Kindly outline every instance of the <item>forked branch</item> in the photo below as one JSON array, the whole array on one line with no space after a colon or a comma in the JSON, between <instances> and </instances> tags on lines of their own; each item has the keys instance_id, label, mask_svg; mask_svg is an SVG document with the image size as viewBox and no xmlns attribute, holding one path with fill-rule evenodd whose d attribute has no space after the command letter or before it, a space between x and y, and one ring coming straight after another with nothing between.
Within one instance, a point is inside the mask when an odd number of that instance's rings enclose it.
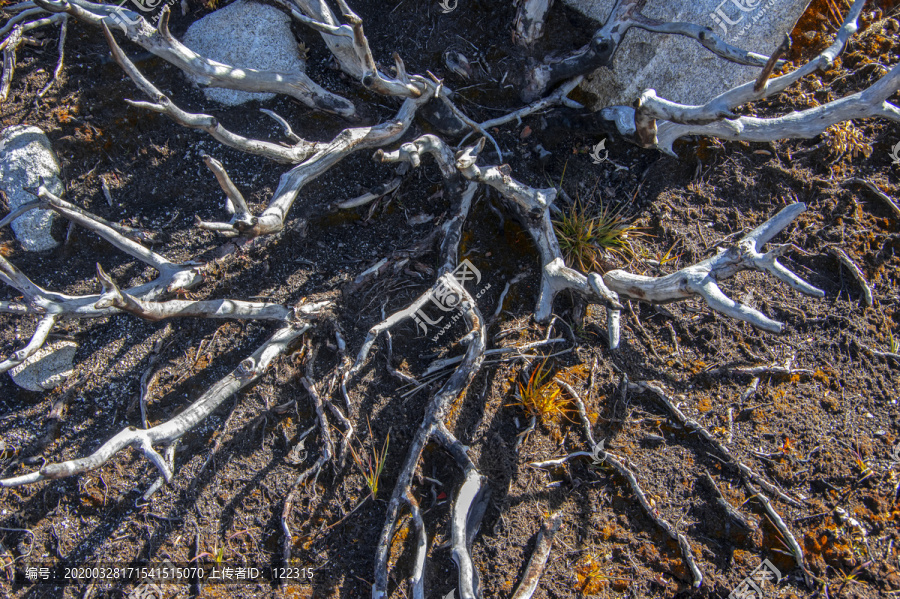
<instances>
[{"instance_id":1,"label":"forked branch","mask_svg":"<svg viewBox=\"0 0 900 599\"><path fill-rule=\"evenodd\" d=\"M238 367L216 383L183 411L166 422L148 429L126 428L103 444L100 448L89 456L43 466L40 470L27 474L0 480L0 487L13 487L49 479L58 479L82 473L102 466L114 455L128 446L138 447L159 470L167 481L171 480L173 473L166 461L156 450L155 446L169 447L206 418L226 400L237 392L254 382L265 372L274 359L286 351L291 343L311 327L309 322L286 325L279 330L251 356L242 361Z\"/></svg>"},{"instance_id":2,"label":"forked branch","mask_svg":"<svg viewBox=\"0 0 900 599\"><path fill-rule=\"evenodd\" d=\"M67 13L80 21L97 26L118 27L131 42L164 59L188 74L201 85L253 92L273 93L291 96L310 107L348 117L355 116L355 109L352 103L322 88L301 71L289 72L266 71L249 68L239 68L205 58L178 41L168 30L168 7L164 8L156 28L150 25L142 16L121 6L98 4L83 0L35 0L36 5L50 13Z\"/></svg>"},{"instance_id":3,"label":"forked branch","mask_svg":"<svg viewBox=\"0 0 900 599\"><path fill-rule=\"evenodd\" d=\"M610 289L621 297L658 304L700 297L713 309L733 318L745 321L763 330L776 333L781 332L783 324L769 318L754 308L734 301L725 295L717 283L743 270L755 270L769 273L796 290L814 297L824 297L824 292L808 283L781 264L778 259L794 246L789 244L776 246L763 254L761 248L786 227L807 208L804 203L795 203L786 207L773 217L749 233L735 244L713 257L669 275L661 277L649 277L620 270L609 271L603 275L603 280Z\"/></svg>"},{"instance_id":4,"label":"forked branch","mask_svg":"<svg viewBox=\"0 0 900 599\"><path fill-rule=\"evenodd\" d=\"M767 63L768 57L740 49L725 42L708 27L679 22L668 23L648 17L641 12L647 0L617 0L605 24L595 32L589 43L577 51L559 59L548 60L534 68L527 74L523 97L528 102L541 96L559 81L590 73L600 67L609 65L628 30L638 28L655 33L685 36L696 40L709 51L724 59L740 64L762 67Z\"/></svg>"}]
</instances>

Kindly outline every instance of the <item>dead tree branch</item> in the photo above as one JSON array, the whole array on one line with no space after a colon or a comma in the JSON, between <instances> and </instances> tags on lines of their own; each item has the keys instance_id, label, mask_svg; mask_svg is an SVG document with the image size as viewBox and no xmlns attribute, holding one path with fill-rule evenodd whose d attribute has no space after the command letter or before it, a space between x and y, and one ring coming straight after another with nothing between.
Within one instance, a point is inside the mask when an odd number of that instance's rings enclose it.
<instances>
[{"instance_id":1,"label":"dead tree branch","mask_svg":"<svg viewBox=\"0 0 900 599\"><path fill-rule=\"evenodd\" d=\"M535 547L520 583L511 599L531 599L539 584L540 578L550 554L554 538L562 523L560 512L555 512L543 521L535 542Z\"/></svg>"},{"instance_id":2,"label":"dead tree branch","mask_svg":"<svg viewBox=\"0 0 900 599\"><path fill-rule=\"evenodd\" d=\"M425 446L441 426L450 406L468 387L481 365L485 346L485 335L482 318L474 301L462 285L450 273L440 275L434 286L421 296L409 307L394 314L370 329L354 364L344 377L345 384L358 372L367 358L374 342L380 333L413 316L418 309L435 293L441 293L443 288L454 292L462 300L458 306L470 331L460 342L467 347L463 360L451 376L438 391L427 405L424 418L410 446L388 504L386 519L376 552L375 579L372 591L372 599L384 599L387 595L389 547L395 531L401 507L407 500L415 470ZM472 467L466 474L466 480L456 500L455 513L468 515L481 487L480 476ZM460 592L470 588L474 593L474 575L466 564L467 551L454 542L455 552L459 549Z\"/></svg>"},{"instance_id":3,"label":"dead tree branch","mask_svg":"<svg viewBox=\"0 0 900 599\"><path fill-rule=\"evenodd\" d=\"M416 98L406 99L393 120L380 125L346 129L329 142L316 143L316 152L303 162L282 175L277 188L268 206L257 218L255 224L251 227L241 230L227 223L204 223L204 227L220 232L231 232L249 237L276 233L283 229L285 220L290 209L304 186L337 164L353 152L381 147L392 143L399 139L409 128L418 109L432 98L433 87L429 87L427 92Z\"/></svg>"},{"instance_id":4,"label":"dead tree branch","mask_svg":"<svg viewBox=\"0 0 900 599\"><path fill-rule=\"evenodd\" d=\"M557 193L554 188L538 189L529 187L512 178L507 166L478 167L475 163L485 143L483 138L479 143L460 152L456 158L456 167L467 178L497 189L510 202L518 218L528 231L539 251L542 267L542 283L534 318L539 322L549 321L555 296L562 291L567 289L575 291L591 301L607 306L611 345L617 345L618 333L616 325L618 321L617 315L610 314L621 309L618 299L606 286L599 275L593 274L586 276L565 265L550 215L550 210Z\"/></svg>"},{"instance_id":5,"label":"dead tree branch","mask_svg":"<svg viewBox=\"0 0 900 599\"><path fill-rule=\"evenodd\" d=\"M524 46L532 46L543 34L546 16L552 6L553 0L521 0L518 6L514 23L513 39L518 44Z\"/></svg>"},{"instance_id":6,"label":"dead tree branch","mask_svg":"<svg viewBox=\"0 0 900 599\"><path fill-rule=\"evenodd\" d=\"M0 374L4 373L17 366L22 363L37 352L43 345L52 329L58 320L59 316L55 314L50 314L40 320L30 341L25 347L15 352L2 362L0 362Z\"/></svg>"},{"instance_id":7,"label":"dead tree branch","mask_svg":"<svg viewBox=\"0 0 900 599\"><path fill-rule=\"evenodd\" d=\"M287 322L294 316L294 310L279 304L224 299L195 301L191 300L142 301L119 289L115 281L97 264L97 277L104 289L99 301L95 303L95 308L102 309L111 306L149 321L158 321L175 317L189 317L274 320Z\"/></svg>"},{"instance_id":8,"label":"dead tree branch","mask_svg":"<svg viewBox=\"0 0 900 599\"><path fill-rule=\"evenodd\" d=\"M627 459L616 456L604 449L604 442L595 443L591 426L583 400L570 385L559 379L555 379L570 395L578 408L579 415L585 435L591 448L590 452L574 452L562 458L531 463L531 467L544 468L560 466L569 460L578 457L588 457L596 464L609 464L625 479L647 515L673 540L678 544L681 552L682 558L693 579L693 588L699 588L702 584L703 576L698 567L687 539L673 527L670 523L660 516L655 506L651 504L630 467Z\"/></svg>"},{"instance_id":9,"label":"dead tree branch","mask_svg":"<svg viewBox=\"0 0 900 599\"><path fill-rule=\"evenodd\" d=\"M742 105L780 93L807 75L828 69L844 49L849 39L858 29L858 20L866 0L855 0L832 44L814 59L788 74L763 81L758 80L746 83L723 93L703 105L693 106L679 104L658 97L653 89L645 91L639 100L633 118L639 143L646 147L654 147L664 152L674 155L673 144L677 139L690 135L700 135L724 139L762 142L791 138L810 138L820 134L830 126L847 120L871 117L880 117L900 122L900 109L886 100L900 88L900 67L895 67L867 90L809 109L774 118L760 118L737 115L736 110ZM620 112L629 112L627 108L621 107ZM620 132L626 133L620 123ZM624 129L630 129L626 122Z\"/></svg>"},{"instance_id":10,"label":"dead tree branch","mask_svg":"<svg viewBox=\"0 0 900 599\"><path fill-rule=\"evenodd\" d=\"M320 33L344 71L360 81L365 87L383 95L410 98L418 98L428 90L430 84L423 77L415 75L411 77L407 75L403 61L397 53L393 55L396 77L389 77L379 70L373 56L363 29L363 21L348 5L344 0L337 0L338 5L347 24L338 25L334 14L323 0L294 0L296 6L292 6L287 0L275 0L278 4L288 9L294 18Z\"/></svg>"},{"instance_id":11,"label":"dead tree branch","mask_svg":"<svg viewBox=\"0 0 900 599\"><path fill-rule=\"evenodd\" d=\"M458 568L458 590L460 599L479 599L482 595L477 571L471 559L471 543L478 530L488 497L488 492L485 486L486 478L479 473L467 454L468 448L452 435L442 422L438 422L434 432L435 439L453 456L459 466L463 469L464 481L459 490L453 504L451 520L452 557Z\"/></svg>"},{"instance_id":12,"label":"dead tree branch","mask_svg":"<svg viewBox=\"0 0 900 599\"><path fill-rule=\"evenodd\" d=\"M128 58L120 48L105 22L101 21L101 27L117 63L142 91L151 98L152 102L125 101L132 106L143 108L168 116L177 123L185 127L204 131L224 145L250 154L259 155L280 163L297 164L312 155L318 149L316 144L301 139L292 146L286 147L280 144L247 138L236 134L223 127L215 117L205 114L188 113L182 110L148 80ZM207 164L221 182L220 175L215 166Z\"/></svg>"},{"instance_id":13,"label":"dead tree branch","mask_svg":"<svg viewBox=\"0 0 900 599\"><path fill-rule=\"evenodd\" d=\"M276 0L277 4L290 11L291 15L300 22L318 31L332 54L338 62L342 70L356 80L362 80L366 72L364 65L356 51L352 27L345 25L341 25L325 0L294 0L290 3L286 0Z\"/></svg>"},{"instance_id":14,"label":"dead tree branch","mask_svg":"<svg viewBox=\"0 0 900 599\"><path fill-rule=\"evenodd\" d=\"M617 0L605 24L595 32L590 42L579 50L563 58L545 61L527 73L523 95L524 101L531 101L541 96L557 82L581 75L587 75L600 67L609 65L628 30L638 28L655 33L679 35L695 39L709 51L727 60L746 65L764 67L769 57L742 50L725 42L708 27L679 22L668 23L647 17L641 12L647 0Z\"/></svg>"},{"instance_id":15,"label":"dead tree branch","mask_svg":"<svg viewBox=\"0 0 900 599\"><path fill-rule=\"evenodd\" d=\"M885 203L891 210L896 218L900 218L900 206L897 205L892 198L879 189L875 184L863 179L854 177L847 180L842 184L845 186L850 183L855 183L864 186L873 194Z\"/></svg>"},{"instance_id":16,"label":"dead tree branch","mask_svg":"<svg viewBox=\"0 0 900 599\"><path fill-rule=\"evenodd\" d=\"M637 126L638 137L642 144L673 154L672 144L678 139L687 135L700 135L722 139L761 142L795 138L812 138L822 133L830 126L853 119L882 117L900 123L900 109L886 100L900 88L900 66L895 66L890 72L866 90L816 107L775 118L762 118L743 116L729 119L722 115L705 124L701 122L709 117L699 117L694 125L687 116L694 108L675 104L656 98L653 90L647 90L640 100L653 103L654 108L643 111L646 104L637 110L646 126ZM660 126L654 136L655 118L672 117Z\"/></svg>"},{"instance_id":17,"label":"dead tree branch","mask_svg":"<svg viewBox=\"0 0 900 599\"><path fill-rule=\"evenodd\" d=\"M730 462L737 467L743 477L752 482L758 484L770 493L794 507L803 507L802 503L779 490L772 484L735 458L728 448L722 444L704 427L695 421L687 418L681 410L676 406L674 401L660 386L647 382L629 383L629 388L635 392L652 392L681 426L696 431L722 455Z\"/></svg>"},{"instance_id":18,"label":"dead tree branch","mask_svg":"<svg viewBox=\"0 0 900 599\"><path fill-rule=\"evenodd\" d=\"M802 507L802 503L790 497L778 489L772 484L757 474L740 461L704 427L695 421L686 417L671 398L657 385L645 382L628 385L634 392L652 392L661 402L680 425L689 430L696 431L722 455L729 463L737 468L746 488L763 504L765 510L772 520L775 526L786 540L797 563L808 582L809 576L805 565L803 552L799 544L781 517L775 510L768 498L761 494L756 488L754 483L758 484L771 494L796 507Z\"/></svg>"},{"instance_id":19,"label":"dead tree branch","mask_svg":"<svg viewBox=\"0 0 900 599\"><path fill-rule=\"evenodd\" d=\"M8 96L15 70L16 62L16 54L19 46L27 40L23 35L27 32L46 25L63 24L64 27L68 15L55 15L29 22L18 23L28 17L20 18L27 13L31 16L35 14L30 11L26 11L14 17L18 21L12 26L10 34L0 43L0 48L3 52L3 73L0 79L0 103L5 102ZM0 35L4 34L11 23L7 23ZM61 45L65 37L61 34Z\"/></svg>"},{"instance_id":20,"label":"dead tree branch","mask_svg":"<svg viewBox=\"0 0 900 599\"><path fill-rule=\"evenodd\" d=\"M164 8L156 29L138 14L119 6L92 3L86 0L35 0L36 4L46 11L53 13L66 13L81 21L95 26L118 27L129 40L169 62L192 77L200 85L245 91L282 94L292 97L310 107L348 117L355 116L355 108L349 101L325 90L300 71L287 73L235 67L211 60L196 53L172 36L168 28L168 7Z\"/></svg>"},{"instance_id":21,"label":"dead tree branch","mask_svg":"<svg viewBox=\"0 0 900 599\"><path fill-rule=\"evenodd\" d=\"M713 257L664 277L649 277L616 270L605 273L603 279L610 290L625 298L656 303L666 303L699 296L713 309L733 318L745 321L761 329L776 333L782 331L782 324L767 317L754 308L739 303L727 297L718 286L718 282L732 276L742 270L755 270L769 273L798 291L814 297L824 297L824 292L806 282L782 265L777 259L794 246L789 244L776 246L765 253L760 253L761 248L805 210L806 206L802 203L795 203L786 207L773 217L749 233L735 244Z\"/></svg>"},{"instance_id":22,"label":"dead tree branch","mask_svg":"<svg viewBox=\"0 0 900 599\"><path fill-rule=\"evenodd\" d=\"M871 307L874 305L874 301L871 289L866 279L864 274L861 270L842 249L835 247L830 247L827 251L833 256L848 270L859 285L863 293L863 296L866 306Z\"/></svg>"},{"instance_id":23,"label":"dead tree branch","mask_svg":"<svg viewBox=\"0 0 900 599\"><path fill-rule=\"evenodd\" d=\"M206 418L227 399L259 378L267 369L274 359L286 351L290 344L312 326L308 323L288 325L279 330L251 356L242 361L237 368L216 383L183 411L164 423L144 430L128 427L110 439L89 456L43 466L39 471L1 480L0 487L13 487L49 479L57 479L79 474L100 467L121 450L129 446L138 447L151 462L159 469L166 481L170 481L174 473L166 461L153 446L169 447Z\"/></svg>"}]
</instances>

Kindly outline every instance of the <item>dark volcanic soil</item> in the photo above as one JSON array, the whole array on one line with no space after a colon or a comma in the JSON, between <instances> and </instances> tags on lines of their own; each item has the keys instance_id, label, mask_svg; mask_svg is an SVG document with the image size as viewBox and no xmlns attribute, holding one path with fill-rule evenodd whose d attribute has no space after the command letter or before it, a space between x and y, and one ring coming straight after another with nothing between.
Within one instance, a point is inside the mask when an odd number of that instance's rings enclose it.
<instances>
[{"instance_id":1,"label":"dark volcanic soil","mask_svg":"<svg viewBox=\"0 0 900 599\"><path fill-rule=\"evenodd\" d=\"M847 179L864 178L900 201L900 165L891 162L900 124L864 119L815 139L766 144L683 141L676 159L609 137L609 162L593 165L587 151L608 134L595 116L558 108L494 131L515 177L534 187L558 186L590 207L618 209L642 229L630 261L611 254L610 265L650 275L665 274L714 254L719 240L757 226L789 202L804 201L809 209L774 241L794 244L784 263L827 294L811 299L760 273L741 273L722 284L727 293L786 324L783 334L769 334L721 316L697 300L658 308L634 303L624 312L621 350L606 349L605 311L594 306L582 322L569 297L559 298L551 336L565 339L514 361L487 360L467 394L456 403L448 423L488 481L492 494L472 550L486 597L510 597L522 574L544 514L561 511L563 524L535 597L724 597L766 558L786 576L767 596L887 597L899 594L900 364L875 355L900 339L900 239L897 216L873 194ZM138 451L126 450L87 475L0 491L0 562L19 568L36 561L69 565L212 562L261 567L281 566L283 503L297 475L317 459L322 444L317 431L298 441L315 422L315 412L300 379L308 355L297 349L185 437L177 450L175 479L145 504L140 498L157 473ZM143 97L113 61L98 29L71 23L62 82L35 104L56 63L56 32L37 30L50 44L21 49L9 99L0 109L0 127L33 123L48 132L65 171L66 199L100 216L158 232L155 249L174 261L217 259L225 240L195 227L193 219L224 220L223 194L201 158L206 153L220 159L257 214L265 206L286 167L221 147L209 137L122 102ZM363 152L351 156L302 190L284 232L237 248L190 298L252 298L287 303L331 299L333 317L308 334L316 378L326 382L342 363L333 340L336 322L355 356L368 329L387 314L403 308L432 285L437 251L418 257L419 264L348 294L346 285L375 262L426 237L448 213L439 171L431 161L406 176L398 191L374 206L338 213L327 208L390 179L393 172ZM146 408L150 425L166 421L256 349L275 329L270 324L186 319L155 324L122 315L105 319L63 322L52 335L79 343L71 384L43 394L29 393L0 376L0 429L5 477L89 453L125 426L140 426L141 376L155 371ZM388 499L427 400L446 376L412 394L385 369L386 347L381 343L350 391L356 429L365 449L391 441L374 501L356 465L330 464L315 483L298 488L290 518L293 566L312 568L312 578L281 589L271 584L163 585L164 597L369 597L377 542ZM386 63L397 50L411 73L434 72L460 93L459 106L479 122L519 107L514 74L529 57L509 42L514 5L475 1L447 15L434 3L355 1L352 7L362 16L375 57ZM492 315L505 284L521 273L488 331L489 347L521 345L549 335L532 317L540 276L534 248L494 193L481 189L466 226L460 254L478 267L489 290L477 300L483 315ZM527 464L587 448L580 426L565 421L540 424L516 446L529 418L514 402L514 390L549 353L547 367L571 379L595 421L594 435L627 460L656 510L687 538L706 580L696 592L676 547L646 515L626 482L607 467L580 460L548 473ZM867 9L863 29L834 68L747 112L774 116L864 90L898 61L898 23ZM18 248L8 228L0 233L14 263L43 287L71 294L95 293L97 261L124 287L153 278L154 272L77 227L59 249L35 256ZM183 109L210 112L237 133L277 141L282 133L258 108L269 108L286 118L303 138L325 141L350 124L283 98L226 110L206 101L173 66L146 56L137 66ZM771 499L805 553L813 584L808 587L762 505L703 440L676 425L655 397L622 392L624 378L658 382L742 461L793 497L806 498L802 509ZM451 501L463 479L453 460L435 446L428 446L413 490L423 510L430 544L426 578L427 598L443 598L457 587L449 545ZM310 76L355 103L365 124L388 120L400 103L371 94L335 70L318 35L298 27L296 33L309 50ZM436 357L460 355L461 325L434 342L408 322L393 330L393 366L418 377ZM0 593L10 597L134 597L131 585L79 582L63 587L9 581L0 570ZM534 57L588 41L593 24L558 5ZM796 62L823 48L836 27L825 2L816 1L794 36ZM405 597L412 558L412 522L404 515L392 547L392 597ZM35 319L1 315L0 356L19 349L34 331ZM843 247L872 284L876 305L866 308L858 284L827 251ZM65 395L68 409L49 446L37 451L52 405ZM474 79L465 82L443 65L447 49L461 52L474 64ZM740 366L790 363L796 375L749 377L732 371ZM706 474L751 527L731 525ZM172 16L176 36L209 10L192 3L193 14ZM433 130L419 118L406 139ZM106 203L100 177L108 181L115 202ZM537 145L553 154L541 162ZM144 50L124 45L132 57Z\"/></svg>"}]
</instances>

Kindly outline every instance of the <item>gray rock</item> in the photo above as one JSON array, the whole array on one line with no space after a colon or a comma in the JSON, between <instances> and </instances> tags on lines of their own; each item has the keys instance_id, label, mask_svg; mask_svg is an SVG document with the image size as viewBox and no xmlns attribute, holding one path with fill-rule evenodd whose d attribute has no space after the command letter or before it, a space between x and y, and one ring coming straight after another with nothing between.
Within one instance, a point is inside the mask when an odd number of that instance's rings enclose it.
<instances>
[{"instance_id":1,"label":"gray rock","mask_svg":"<svg viewBox=\"0 0 900 599\"><path fill-rule=\"evenodd\" d=\"M692 39L674 35L656 34L633 28L626 35L609 68L599 68L581 86L598 97L591 107L595 110L612 105L631 105L646 88L653 88L662 97L679 103L702 104L728 89L756 78L761 69L735 64L714 55ZM694 2L674 2L662 0L651 0L643 12L649 17L667 21L680 21L709 27L726 42L743 49L768 56L776 49L807 7L809 0L698 0ZM604 23L611 10L615 0L562 0L568 5L585 15Z\"/></svg>"},{"instance_id":2,"label":"gray rock","mask_svg":"<svg viewBox=\"0 0 900 599\"><path fill-rule=\"evenodd\" d=\"M9 209L13 210L24 204L35 200L34 196L23 189L37 187L43 178L45 186L56 195L61 196L65 190L59 177L60 167L49 140L41 129L33 126L18 125L6 128L0 134L0 187L6 194L9 201ZM59 243L51 235L51 226L56 214L48 210L31 210L13 221L12 226L15 235L25 249L31 251L44 251L56 247Z\"/></svg>"},{"instance_id":3,"label":"gray rock","mask_svg":"<svg viewBox=\"0 0 900 599\"><path fill-rule=\"evenodd\" d=\"M10 370L11 377L18 386L31 391L39 392L52 389L62 383L72 374L72 364L78 345L72 341L59 341L46 345L20 365Z\"/></svg>"},{"instance_id":4,"label":"gray rock","mask_svg":"<svg viewBox=\"0 0 900 599\"><path fill-rule=\"evenodd\" d=\"M186 32L183 43L194 51L212 60L239 67L285 72L305 71L305 63L300 54L297 42L290 27L290 17L274 7L245 0L237 1L202 18L191 25ZM204 93L207 98L229 106L236 106L252 100L269 100L276 96L271 93L257 93L218 88L204 88Z\"/></svg>"}]
</instances>

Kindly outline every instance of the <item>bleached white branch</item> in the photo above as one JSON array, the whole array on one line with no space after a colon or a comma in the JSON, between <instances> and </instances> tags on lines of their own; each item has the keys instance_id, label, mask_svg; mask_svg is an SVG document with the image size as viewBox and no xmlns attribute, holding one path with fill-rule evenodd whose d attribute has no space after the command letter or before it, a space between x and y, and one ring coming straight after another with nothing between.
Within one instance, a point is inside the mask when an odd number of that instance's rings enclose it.
<instances>
[{"instance_id":1,"label":"bleached white branch","mask_svg":"<svg viewBox=\"0 0 900 599\"><path fill-rule=\"evenodd\" d=\"M190 113L181 109L147 79L121 49L104 21L100 21L101 26L116 62L143 92L150 98L152 102L138 102L125 100L131 105L150 110L167 116L177 123L185 127L204 131L222 144L250 154L259 155L280 163L297 164L314 153L318 145L302 139L287 147L280 144L247 138L234 133L223 127L215 117L200 113Z\"/></svg>"},{"instance_id":2,"label":"bleached white branch","mask_svg":"<svg viewBox=\"0 0 900 599\"><path fill-rule=\"evenodd\" d=\"M4 373L17 366L22 363L37 352L43 345L52 329L59 317L55 314L51 314L41 319L38 324L32 337L26 346L10 355L7 359L0 363L0 373Z\"/></svg>"},{"instance_id":3,"label":"bleached white branch","mask_svg":"<svg viewBox=\"0 0 900 599\"><path fill-rule=\"evenodd\" d=\"M870 87L858 93L809 109L774 118L761 118L744 116L696 125L684 125L666 122L659 125L654 141L651 126L649 132L643 135L642 141L670 154L674 153L671 146L677 139L689 135L701 135L723 139L759 142L796 138L811 138L820 134L833 125L846 121L863 118L883 118L900 123L900 108L886 100L900 89L900 66L895 66L891 71Z\"/></svg>"},{"instance_id":4,"label":"bleached white branch","mask_svg":"<svg viewBox=\"0 0 900 599\"><path fill-rule=\"evenodd\" d=\"M275 233L283 229L286 216L302 188L307 184L340 162L353 152L381 147L397 141L407 130L412 123L418 109L432 98L433 86L417 98L406 99L395 117L389 121L379 125L345 129L329 142L316 143L316 152L303 162L282 175L278 186L268 206L258 217L254 226L240 232L241 236L250 237ZM238 231L226 223L220 223L221 227L217 230Z\"/></svg>"},{"instance_id":5,"label":"bleached white branch","mask_svg":"<svg viewBox=\"0 0 900 599\"><path fill-rule=\"evenodd\" d=\"M865 304L870 307L874 306L874 301L871 289L866 279L864 274L861 270L842 249L835 247L829 247L828 251L833 256L848 270L859 285L863 293Z\"/></svg>"},{"instance_id":6,"label":"bleached white branch","mask_svg":"<svg viewBox=\"0 0 900 599\"><path fill-rule=\"evenodd\" d=\"M807 75L829 68L858 28L858 22L865 0L855 0L832 44L815 58L794 71L772 79L762 78L741 85L725 92L703 105L684 105L659 98L653 89L643 92L633 116L639 142L646 147L654 147L673 155L672 145L677 139L690 135L701 135L725 139L762 142L791 138L810 138L820 134L830 126L847 120L870 117L880 117L900 122L900 109L886 100L900 88L900 70L896 67L866 90L810 109L774 118L760 118L737 115L736 110L742 105L780 93Z\"/></svg>"},{"instance_id":7,"label":"bleached white branch","mask_svg":"<svg viewBox=\"0 0 900 599\"><path fill-rule=\"evenodd\" d=\"M259 378L267 369L274 359L283 353L293 341L311 327L309 323L287 325L279 330L255 352L230 373L216 383L183 411L164 423L147 429L126 428L107 441L91 455L63 462L44 465L40 470L27 474L0 480L0 487L13 487L49 479L57 479L79 474L100 467L119 451L129 446L137 446L154 463L167 481L171 480L173 473L154 446L169 446L205 419L224 401Z\"/></svg>"},{"instance_id":8,"label":"bleached white branch","mask_svg":"<svg viewBox=\"0 0 900 599\"><path fill-rule=\"evenodd\" d=\"M138 299L119 289L112 278L104 272L101 266L97 263L97 276L103 286L103 292L100 298L95 304L95 308L100 309L114 307L149 321L157 321L177 317L224 318L233 319L251 319L288 321L294 316L294 310L279 304L226 299L218 300L187 300L145 301Z\"/></svg>"},{"instance_id":9,"label":"bleached white branch","mask_svg":"<svg viewBox=\"0 0 900 599\"><path fill-rule=\"evenodd\" d=\"M553 0L521 0L518 6L514 23L513 39L518 44L524 46L531 46L542 36L547 14L552 6Z\"/></svg>"},{"instance_id":10,"label":"bleached white branch","mask_svg":"<svg viewBox=\"0 0 900 599\"><path fill-rule=\"evenodd\" d=\"M445 418L451 405L468 387L481 365L486 341L482 317L473 299L462 285L450 274L443 274L435 284L451 288L462 299L459 306L470 332L460 342L467 347L463 361L433 397L426 407L424 418L411 443L388 504L385 524L380 535L376 553L375 575L372 590L372 599L383 599L387 598L389 548L396 528L400 507L404 503L423 450ZM387 319L393 326L414 313L407 309ZM369 352L361 350L356 362L351 370L356 373ZM370 330L367 340L385 327L380 323ZM431 288L415 302L421 305L435 289Z\"/></svg>"},{"instance_id":11,"label":"bleached white branch","mask_svg":"<svg viewBox=\"0 0 900 599\"><path fill-rule=\"evenodd\" d=\"M28 22L14 24L7 38L0 42L0 48L3 52L3 73L0 79L0 103L5 102L8 96L15 70L16 62L16 54L20 45L26 41L24 33L43 26L64 23L67 17L66 15L52 15L52 16Z\"/></svg>"},{"instance_id":12,"label":"bleached white branch","mask_svg":"<svg viewBox=\"0 0 900 599\"><path fill-rule=\"evenodd\" d=\"M256 220L241 193L234 184L225 170L223 165L217 160L209 156L204 156L204 161L208 167L214 174L218 182L225 193L227 198L226 207L226 211L233 214L233 218L228 224L237 231L243 231L251 228L256 224Z\"/></svg>"},{"instance_id":13,"label":"bleached white branch","mask_svg":"<svg viewBox=\"0 0 900 599\"><path fill-rule=\"evenodd\" d=\"M562 523L561 512L555 512L543 520L535 542L535 547L520 583L511 599L531 599L539 584L541 575L549 557L552 546L553 540Z\"/></svg>"},{"instance_id":14,"label":"bleached white branch","mask_svg":"<svg viewBox=\"0 0 900 599\"><path fill-rule=\"evenodd\" d=\"M610 64L626 33L632 28L640 28L654 33L679 35L695 39L709 51L724 59L740 64L763 67L767 63L768 57L746 51L726 43L708 27L678 22L668 23L648 17L641 12L647 0L617 0L603 26L595 32L589 43L578 50L561 58L548 59L528 72L523 97L528 102L541 96L557 82L580 75L586 75L598 68Z\"/></svg>"},{"instance_id":15,"label":"bleached white branch","mask_svg":"<svg viewBox=\"0 0 900 599\"><path fill-rule=\"evenodd\" d=\"M121 6L98 4L83 0L35 0L36 4L45 10L55 13L67 13L80 21L100 27L104 25L108 28L118 27L129 40L169 62L189 75L201 85L245 91L282 94L290 96L310 107L348 117L355 116L355 109L352 103L322 88L301 71L287 72L266 71L249 68L238 68L205 58L178 41L168 30L168 7L164 8L155 29L142 16Z\"/></svg>"},{"instance_id":16,"label":"bleached white branch","mask_svg":"<svg viewBox=\"0 0 900 599\"><path fill-rule=\"evenodd\" d=\"M358 55L354 41L353 27L346 25L342 25L332 11L325 0L275 0L277 4L290 11L291 15L300 22L318 31L322 38L344 72L357 80L361 80L366 73L365 65Z\"/></svg>"},{"instance_id":17,"label":"bleached white branch","mask_svg":"<svg viewBox=\"0 0 900 599\"><path fill-rule=\"evenodd\" d=\"M713 257L663 277L650 277L617 270L609 271L603 275L603 280L610 289L621 297L654 303L666 303L699 296L713 309L734 318L745 321L761 329L776 333L782 330L782 324L769 318L754 308L736 302L726 296L718 286L718 282L732 276L742 270L755 270L769 273L800 292L816 297L824 297L824 292L806 282L782 265L777 259L793 246L787 245L777 246L764 253L760 253L761 248L805 210L806 206L802 203L795 203L786 207L773 217L749 233L737 243Z\"/></svg>"}]
</instances>

